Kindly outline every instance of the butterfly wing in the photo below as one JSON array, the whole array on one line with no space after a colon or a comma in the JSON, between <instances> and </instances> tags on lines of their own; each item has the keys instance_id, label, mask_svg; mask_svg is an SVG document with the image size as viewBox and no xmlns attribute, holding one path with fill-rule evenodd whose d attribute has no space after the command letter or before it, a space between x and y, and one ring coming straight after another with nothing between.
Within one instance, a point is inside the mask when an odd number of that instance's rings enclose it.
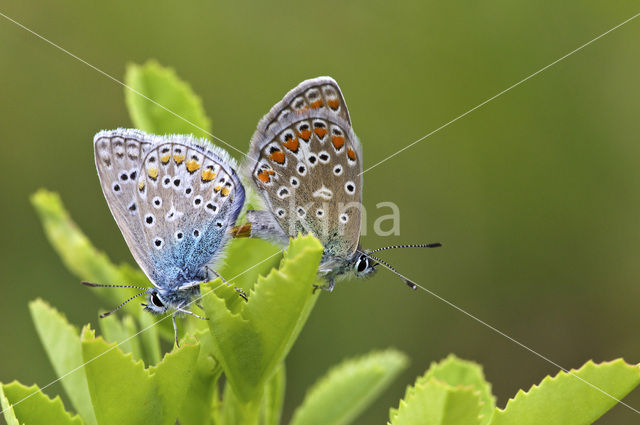
<instances>
[{"instance_id":1,"label":"butterfly wing","mask_svg":"<svg viewBox=\"0 0 640 425\"><path fill-rule=\"evenodd\" d=\"M174 287L202 279L202 268L218 257L228 238L228 228L234 224L244 203L244 189L234 170L235 163L224 150L208 145L206 141L196 139L190 136L154 136L136 132L139 144L144 147L135 162L136 178L128 189L134 196L127 195L125 203L111 195L106 198L114 216L137 262L153 282L164 288ZM119 219L123 214L123 207L130 212L127 220ZM100 142L97 146L96 157L100 161ZM106 195L109 179L102 185ZM118 138L123 130L114 130Z\"/></svg>"},{"instance_id":2,"label":"butterfly wing","mask_svg":"<svg viewBox=\"0 0 640 425\"><path fill-rule=\"evenodd\" d=\"M250 160L246 170L284 234L295 236L298 232L315 234L323 244L325 249L340 257L349 256L356 250L360 235L362 179L362 157L360 144L352 128L346 104L337 83L329 77L319 77L302 83L290 92L261 120L251 141Z\"/></svg>"},{"instance_id":3,"label":"butterfly wing","mask_svg":"<svg viewBox=\"0 0 640 425\"><path fill-rule=\"evenodd\" d=\"M101 131L94 136L94 152L96 167L103 192L110 210L134 258L146 274L151 278L149 266L150 262L150 252L144 244L144 228L139 213L139 205L138 196L136 192L139 169L146 151L152 144L147 135L140 131L129 129L119 129L110 131Z\"/></svg>"},{"instance_id":4,"label":"butterfly wing","mask_svg":"<svg viewBox=\"0 0 640 425\"><path fill-rule=\"evenodd\" d=\"M245 199L244 189L234 170L236 164L225 151L208 146L188 136L162 137L146 154L140 170L137 193L140 199L140 215L145 231L144 247L151 252L153 267L161 275L157 277L163 286L179 286L176 282L187 283L203 279L201 273L204 266L215 261L219 256L229 237L229 229L234 225Z\"/></svg>"}]
</instances>

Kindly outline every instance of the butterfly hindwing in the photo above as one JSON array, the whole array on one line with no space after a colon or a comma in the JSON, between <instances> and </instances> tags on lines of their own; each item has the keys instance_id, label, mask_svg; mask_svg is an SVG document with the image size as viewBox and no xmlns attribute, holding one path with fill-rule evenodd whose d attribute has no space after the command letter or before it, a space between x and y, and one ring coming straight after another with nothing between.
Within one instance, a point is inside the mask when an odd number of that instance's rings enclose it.
<instances>
[{"instance_id":1,"label":"butterfly hindwing","mask_svg":"<svg viewBox=\"0 0 640 425\"><path fill-rule=\"evenodd\" d=\"M352 129L346 104L335 81L328 77L320 77L302 83L286 95L282 101L275 105L260 123L251 141L251 151L252 161L248 170L255 185L261 193L269 210L287 235L294 236L299 232L314 234L333 255L348 256L354 252L359 242L362 181L360 175L362 168L360 144Z\"/></svg>"},{"instance_id":2,"label":"butterfly hindwing","mask_svg":"<svg viewBox=\"0 0 640 425\"><path fill-rule=\"evenodd\" d=\"M244 190L238 178L228 164L232 161L228 157L223 160L220 156L201 145L194 143L190 137L176 136L157 144L147 152L140 170L140 178L138 182L138 195L142 199L140 213L145 229L145 247L150 250L155 270L162 274L158 278L170 285L182 273L187 280L196 278L199 271L212 260L227 241L229 227L233 226L244 201Z\"/></svg>"}]
</instances>

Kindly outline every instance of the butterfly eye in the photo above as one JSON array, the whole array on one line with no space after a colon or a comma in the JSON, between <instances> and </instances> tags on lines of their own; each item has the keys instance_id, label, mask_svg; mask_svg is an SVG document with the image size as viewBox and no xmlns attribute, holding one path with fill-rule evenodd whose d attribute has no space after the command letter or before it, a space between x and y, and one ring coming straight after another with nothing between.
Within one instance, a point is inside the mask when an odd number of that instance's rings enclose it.
<instances>
[{"instance_id":1,"label":"butterfly eye","mask_svg":"<svg viewBox=\"0 0 640 425\"><path fill-rule=\"evenodd\" d=\"M363 255L358 259L357 268L358 273L362 273L363 272L367 269L368 265L368 258L365 256Z\"/></svg>"},{"instance_id":2,"label":"butterfly eye","mask_svg":"<svg viewBox=\"0 0 640 425\"><path fill-rule=\"evenodd\" d=\"M164 305L163 303L157 295L158 294L154 292L152 295L152 296L151 300L155 307L164 307Z\"/></svg>"}]
</instances>

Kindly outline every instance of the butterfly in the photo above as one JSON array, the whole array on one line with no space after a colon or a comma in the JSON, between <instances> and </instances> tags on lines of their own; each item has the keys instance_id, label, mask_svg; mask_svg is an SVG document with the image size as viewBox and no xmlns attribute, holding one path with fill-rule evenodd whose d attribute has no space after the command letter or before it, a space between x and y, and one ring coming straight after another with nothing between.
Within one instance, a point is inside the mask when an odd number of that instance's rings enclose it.
<instances>
[{"instance_id":1,"label":"butterfly","mask_svg":"<svg viewBox=\"0 0 640 425\"><path fill-rule=\"evenodd\" d=\"M415 290L416 285L400 274L390 265L372 254L382 250L405 247L439 247L440 243L393 246L367 251L360 247L361 214L363 181L362 176L363 166L361 145L353 130L349 113L342 93L336 81L329 77L320 77L304 81L284 96L260 121L250 143L249 160L243 165L243 172L261 196L267 210L247 212L247 224L231 229L235 237L256 237L283 244L299 233L310 233L317 237L324 246L319 273L328 282L320 288L333 291L336 278L348 276L366 277L375 273L377 264L382 264L400 277Z\"/></svg>"},{"instance_id":2,"label":"butterfly","mask_svg":"<svg viewBox=\"0 0 640 425\"><path fill-rule=\"evenodd\" d=\"M206 140L184 135L155 136L138 130L121 128L97 133L94 138L95 161L101 186L109 208L134 258L152 284L151 289L125 285L107 285L85 282L89 286L112 287L132 287L145 291L127 300L101 317L108 316L138 296L147 295L147 304L142 304L145 310L155 314L173 311L174 336L177 344L176 314L183 313L202 318L188 309L192 301L200 292L199 284L210 280L211 273L217 275L210 266L219 259L230 236L229 229L234 225L245 200L244 188L234 169L238 166L227 152L210 144Z\"/></svg>"}]
</instances>

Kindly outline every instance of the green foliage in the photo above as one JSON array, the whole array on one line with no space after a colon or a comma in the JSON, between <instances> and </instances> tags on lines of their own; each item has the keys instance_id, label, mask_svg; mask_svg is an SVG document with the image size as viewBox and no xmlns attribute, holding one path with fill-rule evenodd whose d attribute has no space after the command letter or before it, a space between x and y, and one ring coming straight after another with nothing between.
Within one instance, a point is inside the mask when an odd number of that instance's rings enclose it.
<instances>
[{"instance_id":1,"label":"green foliage","mask_svg":"<svg viewBox=\"0 0 640 425\"><path fill-rule=\"evenodd\" d=\"M265 383L275 372L275 368L281 364L302 327L317 297L312 294L312 285L315 281L322 250L321 244L311 236L305 236L292 241L278 270L272 270L267 277L259 278L255 288L249 294L249 300L238 313L234 313L225 308L225 298L239 296L232 290L213 292L213 288L220 286L220 281L203 286L203 305L209 319L208 323L214 342L214 353L222 367L239 400L246 402L256 398L262 391Z\"/></svg>"},{"instance_id":2,"label":"green foliage","mask_svg":"<svg viewBox=\"0 0 640 425\"><path fill-rule=\"evenodd\" d=\"M82 349L78 330L68 323L65 317L42 300L38 299L29 304L30 313L40 339L57 376L60 377L65 376L61 383L73 406L87 425L95 425L97 422L90 399L87 380L84 372L73 373L76 369L82 367Z\"/></svg>"},{"instance_id":3,"label":"green foliage","mask_svg":"<svg viewBox=\"0 0 640 425\"><path fill-rule=\"evenodd\" d=\"M331 370L309 390L302 404L295 412L290 425L344 425L352 422L406 366L407 360L405 355L395 350L387 350L380 352L374 352L361 357L345 361Z\"/></svg>"},{"instance_id":4,"label":"green foliage","mask_svg":"<svg viewBox=\"0 0 640 425\"><path fill-rule=\"evenodd\" d=\"M198 343L186 344L166 355L157 367L145 369L142 361L134 361L131 354L125 354L114 344L109 344L101 338L96 338L86 327L82 336L82 349L83 359L86 364L84 368L89 384L89 389L98 424L156 424L170 425L174 424L190 383L199 349Z\"/></svg>"},{"instance_id":5,"label":"green foliage","mask_svg":"<svg viewBox=\"0 0 640 425\"><path fill-rule=\"evenodd\" d=\"M640 383L640 366L630 365L619 359L614 361L597 364L590 361L577 370L572 370L570 374L561 371L554 377L545 377L539 385L534 386L527 392L520 390L513 399L509 400L504 410L497 409L491 425L527 425L531 424L564 425L590 424L600 417Z\"/></svg>"},{"instance_id":6,"label":"green foliage","mask_svg":"<svg viewBox=\"0 0 640 425\"><path fill-rule=\"evenodd\" d=\"M135 127L149 133L158 134L193 134L200 137L205 137L210 131L211 124L204 111L201 100L184 81L180 80L173 70L160 66L156 61L149 61L143 65L128 64L125 76L125 84L130 88L125 88L125 99L132 120Z\"/></svg>"},{"instance_id":7,"label":"green foliage","mask_svg":"<svg viewBox=\"0 0 640 425\"><path fill-rule=\"evenodd\" d=\"M59 396L52 400L48 397L35 385L28 387L15 381L9 384L2 384L2 401L5 419L8 424L47 425L83 425L82 420L77 416L73 416L66 412ZM5 402L12 405L12 408L6 410Z\"/></svg>"},{"instance_id":8,"label":"green foliage","mask_svg":"<svg viewBox=\"0 0 640 425\"><path fill-rule=\"evenodd\" d=\"M312 236L300 236L292 240L282 256L278 248L266 242L251 239L231 241L226 263L217 270L230 281L228 286L218 280L201 285L207 322L190 317L179 319L182 344L163 355L161 337L173 344L173 333L168 316L154 318L133 304L100 322L101 337L86 324L80 333L63 315L40 299L29 304L36 330L77 416L66 412L59 396L52 400L35 386L26 387L16 382L0 386L0 398L4 419L9 425L28 424L94 425L121 424L243 425L280 425L286 384L285 360L319 296L312 293L323 246ZM620 360L597 365L590 362L573 373L583 379L564 373L546 379L526 393L520 391L504 410L495 408L495 399L479 365L451 356L434 365L407 390L397 409L390 410L390 425L462 424L467 425L583 424L593 422L616 403L613 399L592 387L596 386L616 398L622 398L640 383L640 369ZM302 404L295 412L290 425L348 425L357 417L408 363L403 353L388 349L345 361L331 370L309 390ZM132 88L184 117L200 128L202 132L149 100L127 91L127 103L134 126L153 133L208 133L210 124L198 97L172 71L152 62L128 66L126 80ZM30 198L43 224L46 235L68 269L80 279L101 283L149 285L143 273L126 265L114 265L105 254L96 249L69 216L57 194L41 190ZM133 294L134 290L91 289L114 306ZM250 295L246 304L233 287L241 288Z\"/></svg>"},{"instance_id":9,"label":"green foliage","mask_svg":"<svg viewBox=\"0 0 640 425\"><path fill-rule=\"evenodd\" d=\"M417 379L414 385L408 388L397 409L391 409L389 424L394 425L430 425L435 424L448 425L467 424L512 425L543 424L554 425L591 424L616 404L616 399L620 400L640 383L640 366L630 365L621 360L598 364L589 361L581 368L568 373L562 372L554 377L547 376L543 381L528 392L519 391L514 399L509 401L505 409L495 408L495 398L490 391L490 386L485 380L479 365L450 356L438 364L433 364L425 374Z\"/></svg>"},{"instance_id":10,"label":"green foliage","mask_svg":"<svg viewBox=\"0 0 640 425\"><path fill-rule=\"evenodd\" d=\"M421 380L419 379L414 386L408 389L404 399L400 403L399 407L390 414L390 425L474 425L480 423L480 398L473 388L454 387L435 379Z\"/></svg>"},{"instance_id":11,"label":"green foliage","mask_svg":"<svg viewBox=\"0 0 640 425\"><path fill-rule=\"evenodd\" d=\"M485 379L481 366L469 361L460 360L455 355L451 355L439 363L432 363L427 372L421 380L423 382L433 378L445 383L453 387L464 386L473 388L479 397L482 404L480 415L480 424L485 425L490 421L494 411L496 403L495 398L491 391L491 386Z\"/></svg>"}]
</instances>

